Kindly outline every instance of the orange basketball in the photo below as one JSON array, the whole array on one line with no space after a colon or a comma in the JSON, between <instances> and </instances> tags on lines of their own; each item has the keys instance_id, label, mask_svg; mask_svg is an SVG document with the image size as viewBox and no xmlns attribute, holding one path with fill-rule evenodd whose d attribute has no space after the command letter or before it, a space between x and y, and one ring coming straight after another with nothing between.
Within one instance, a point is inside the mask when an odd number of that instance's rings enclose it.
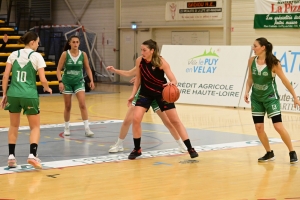
<instances>
[{"instance_id":1,"label":"orange basketball","mask_svg":"<svg viewBox=\"0 0 300 200\"><path fill-rule=\"evenodd\" d=\"M175 102L179 99L180 95L180 92L178 88L176 87L178 86L172 85L168 85L163 89L162 96L165 102L173 103Z\"/></svg>"}]
</instances>

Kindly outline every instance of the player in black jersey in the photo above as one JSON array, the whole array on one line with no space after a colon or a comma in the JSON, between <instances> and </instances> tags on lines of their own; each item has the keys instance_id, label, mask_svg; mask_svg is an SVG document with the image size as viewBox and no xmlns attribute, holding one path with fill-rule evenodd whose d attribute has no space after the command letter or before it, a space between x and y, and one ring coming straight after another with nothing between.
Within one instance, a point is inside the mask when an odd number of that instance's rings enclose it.
<instances>
[{"instance_id":1,"label":"player in black jersey","mask_svg":"<svg viewBox=\"0 0 300 200\"><path fill-rule=\"evenodd\" d=\"M159 54L158 46L156 42L150 39L142 43L141 48L141 54L143 55L136 59L137 72L135 81L132 93L128 100L128 104L131 105L135 95L140 87L140 91L134 110L133 125L132 125L134 141L134 145L135 147L128 157L130 159L134 159L142 154L140 145L141 141L141 122L145 112L148 110L153 100L156 100L159 106L161 111L165 111L166 114L174 127L175 127L186 146L191 158L198 157L198 153L193 149L186 130L178 116L174 103L169 103L163 100L162 95L162 91L165 86L170 84L175 85L177 84L177 80L171 70L169 65ZM165 73L168 78L171 82L166 82Z\"/></svg>"}]
</instances>

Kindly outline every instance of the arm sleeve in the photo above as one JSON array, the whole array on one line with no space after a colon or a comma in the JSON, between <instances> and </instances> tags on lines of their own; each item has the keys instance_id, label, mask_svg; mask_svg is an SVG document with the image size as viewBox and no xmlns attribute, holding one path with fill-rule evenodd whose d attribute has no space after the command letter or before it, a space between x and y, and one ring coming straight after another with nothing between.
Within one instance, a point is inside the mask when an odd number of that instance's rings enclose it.
<instances>
[{"instance_id":1,"label":"arm sleeve","mask_svg":"<svg viewBox=\"0 0 300 200\"><path fill-rule=\"evenodd\" d=\"M43 57L42 57L40 53L35 52L35 54L34 52L31 56L31 59L33 66L36 71L41 68L45 68L46 66L46 64Z\"/></svg>"},{"instance_id":2,"label":"arm sleeve","mask_svg":"<svg viewBox=\"0 0 300 200\"><path fill-rule=\"evenodd\" d=\"M11 64L13 64L13 63L17 57L17 53L18 55L17 51L13 52L12 52L7 59L7 62Z\"/></svg>"}]
</instances>

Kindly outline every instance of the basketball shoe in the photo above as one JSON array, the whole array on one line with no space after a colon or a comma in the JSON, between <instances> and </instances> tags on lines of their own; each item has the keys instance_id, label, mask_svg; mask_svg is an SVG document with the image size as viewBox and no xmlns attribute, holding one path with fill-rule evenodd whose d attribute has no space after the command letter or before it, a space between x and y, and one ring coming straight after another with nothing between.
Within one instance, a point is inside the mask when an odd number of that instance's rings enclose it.
<instances>
[{"instance_id":1,"label":"basketball shoe","mask_svg":"<svg viewBox=\"0 0 300 200\"><path fill-rule=\"evenodd\" d=\"M297 155L295 151L291 151L289 154L290 158L290 163L293 164L297 163L298 161Z\"/></svg>"},{"instance_id":2,"label":"basketball shoe","mask_svg":"<svg viewBox=\"0 0 300 200\"><path fill-rule=\"evenodd\" d=\"M70 136L70 129L69 128L65 128L64 131L64 136Z\"/></svg>"},{"instance_id":3,"label":"basketball shoe","mask_svg":"<svg viewBox=\"0 0 300 200\"><path fill-rule=\"evenodd\" d=\"M198 157L198 153L193 149L195 148L190 148L192 149L188 150L189 153L191 158L193 158Z\"/></svg>"},{"instance_id":4,"label":"basketball shoe","mask_svg":"<svg viewBox=\"0 0 300 200\"><path fill-rule=\"evenodd\" d=\"M266 154L262 157L258 159L258 162L266 162L275 160L275 156L273 150L269 151L271 152L266 152Z\"/></svg>"},{"instance_id":5,"label":"basketball shoe","mask_svg":"<svg viewBox=\"0 0 300 200\"><path fill-rule=\"evenodd\" d=\"M42 169L41 160L33 155L34 154L29 154L27 161L27 163L31 165L36 169Z\"/></svg>"},{"instance_id":6,"label":"basketball shoe","mask_svg":"<svg viewBox=\"0 0 300 200\"><path fill-rule=\"evenodd\" d=\"M10 154L8 158L8 167L11 168L16 168L17 166L17 160L16 160L14 155L12 154Z\"/></svg>"},{"instance_id":7,"label":"basketball shoe","mask_svg":"<svg viewBox=\"0 0 300 200\"><path fill-rule=\"evenodd\" d=\"M89 129L85 129L85 136L88 137L93 137L94 135L94 133L88 128Z\"/></svg>"},{"instance_id":8,"label":"basketball shoe","mask_svg":"<svg viewBox=\"0 0 300 200\"><path fill-rule=\"evenodd\" d=\"M129 154L128 159L132 160L136 158L137 158L137 157L142 155L142 149L141 148L138 150L133 149L133 151Z\"/></svg>"},{"instance_id":9,"label":"basketball shoe","mask_svg":"<svg viewBox=\"0 0 300 200\"><path fill-rule=\"evenodd\" d=\"M124 151L123 145L122 141L120 144L120 142L116 142L114 145L110 146L109 152L111 153L115 153Z\"/></svg>"}]
</instances>

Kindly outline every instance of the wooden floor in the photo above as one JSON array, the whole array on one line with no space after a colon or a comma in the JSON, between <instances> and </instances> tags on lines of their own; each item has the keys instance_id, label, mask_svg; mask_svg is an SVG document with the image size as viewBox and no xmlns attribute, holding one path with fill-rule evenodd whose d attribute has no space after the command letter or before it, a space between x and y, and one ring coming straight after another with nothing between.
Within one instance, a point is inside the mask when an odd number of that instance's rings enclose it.
<instances>
[{"instance_id":1,"label":"wooden floor","mask_svg":"<svg viewBox=\"0 0 300 200\"><path fill-rule=\"evenodd\" d=\"M259 146L203 152L199 152L199 157L191 162L188 155L167 156L126 161L107 163L21 173L14 173L0 176L0 199L40 200L65 199L79 200L83 199L150 200L182 200L189 199L210 200L283 199L300 199L300 164L290 165L287 147L282 143L271 145L276 155L276 161L268 163L258 163L256 159L265 153L263 147ZM219 107L187 105L177 104L177 110L185 126L191 128L251 135L256 135L252 121L250 110ZM89 121L97 121L115 119L123 119L127 110L126 103L131 91L131 86L123 86L97 83L97 91L112 92L108 94L93 94L86 95L86 101L89 112ZM63 100L61 95L41 96L41 124L61 124L63 120ZM300 114L283 113L284 126L289 132L293 140L295 149L300 157ZM71 117L71 122L81 122L80 114L76 98L74 98ZM162 124L159 118L151 111L145 115L144 122L156 124ZM267 120L265 128L268 135L274 138L280 138L274 129L270 120ZM9 127L8 113L1 109L0 114L1 122L0 127ZM28 126L26 118L22 115L21 126ZM1 141L1 145L5 145L7 141ZM167 163L158 165L152 163Z\"/></svg>"}]
</instances>

